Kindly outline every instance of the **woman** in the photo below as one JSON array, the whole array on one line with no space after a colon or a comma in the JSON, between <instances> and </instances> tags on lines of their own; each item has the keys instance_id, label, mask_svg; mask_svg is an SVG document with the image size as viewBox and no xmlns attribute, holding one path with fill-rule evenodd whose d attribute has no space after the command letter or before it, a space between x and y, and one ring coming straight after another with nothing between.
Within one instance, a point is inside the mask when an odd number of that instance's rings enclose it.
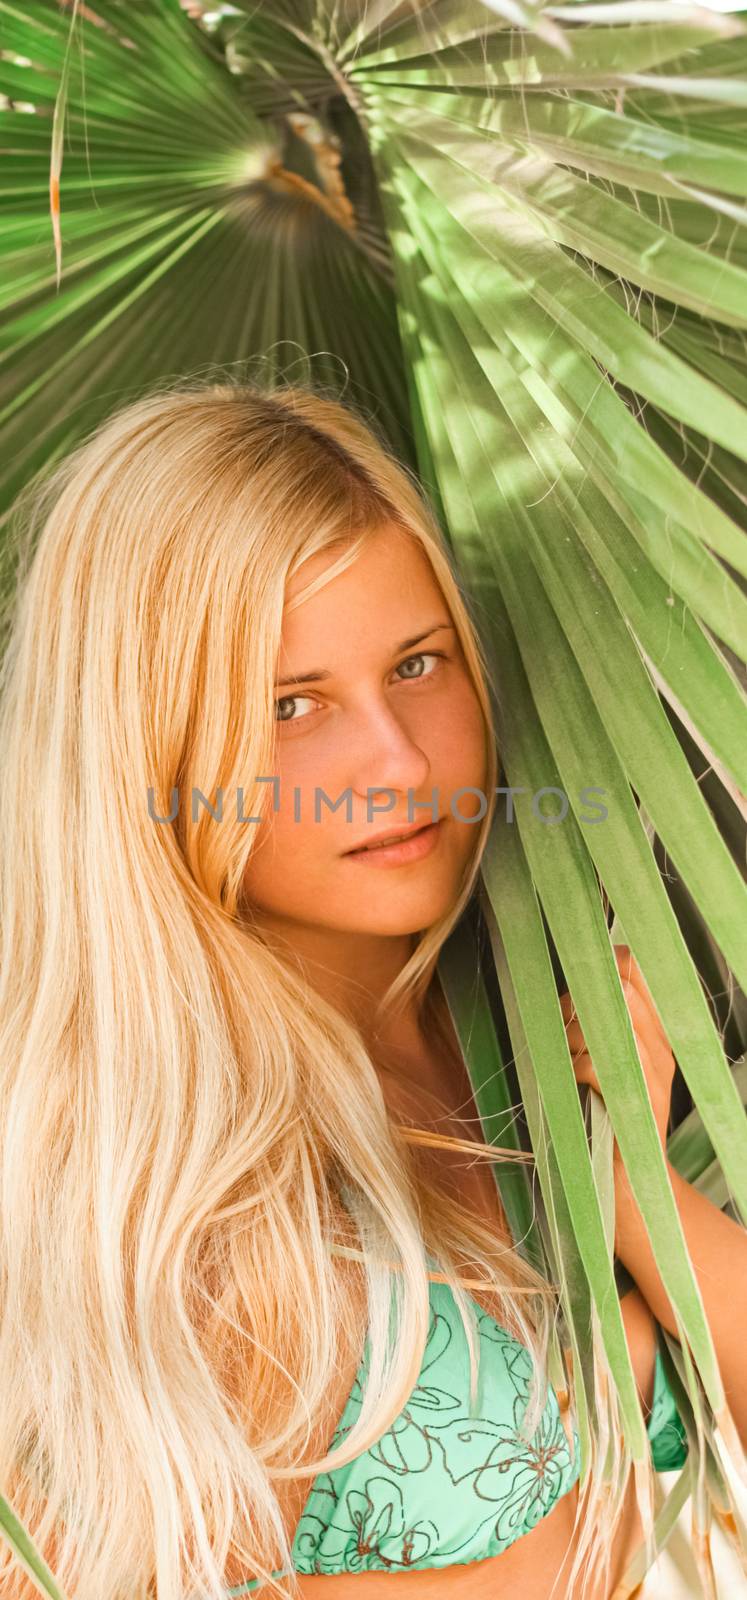
<instances>
[{"instance_id":1,"label":"woman","mask_svg":"<svg viewBox=\"0 0 747 1600\"><path fill-rule=\"evenodd\" d=\"M556 1293L513 1248L490 1170L501 1148L483 1143L469 1080L434 969L440 947L470 898L492 817L497 774L485 661L436 523L418 487L350 408L296 386L274 391L232 384L175 386L127 405L66 459L20 511L34 554L18 584L3 679L0 1169L3 1196L0 1483L72 1600L213 1597L268 1579L267 1592L324 1600L400 1600L404 1567L417 1600L442 1600L459 1580L467 1597L603 1594L641 1535L614 1398L602 1405L618 1444L615 1494L589 1474L580 1492L573 1434L544 1373ZM435 1357L459 1392L450 1402L494 1432L458 1479L440 1433L406 1406ZM653 1396L655 1325L642 1295L625 1296L626 1327L645 1412ZM383 1468L375 1450L412 1424L429 1466ZM11 1561L0 1567L0 1593L29 1597L36 1589ZM367 851L381 831L413 834L397 848ZM372 1531L370 1512L384 1477L384 1517ZM303 1576L287 1577L298 1529ZM337 1486L366 1463L343 1507ZM592 1071L574 1037L578 1075ZM668 1062L661 1076L665 1134Z\"/></svg>"}]
</instances>

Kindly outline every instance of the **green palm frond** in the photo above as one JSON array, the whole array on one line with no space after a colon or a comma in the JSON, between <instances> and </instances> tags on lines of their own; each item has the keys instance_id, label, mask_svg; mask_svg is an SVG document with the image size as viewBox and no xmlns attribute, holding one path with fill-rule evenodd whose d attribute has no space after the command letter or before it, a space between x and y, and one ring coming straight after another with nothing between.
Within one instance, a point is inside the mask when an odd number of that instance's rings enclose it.
<instances>
[{"instance_id":1,"label":"green palm frond","mask_svg":"<svg viewBox=\"0 0 747 1600\"><path fill-rule=\"evenodd\" d=\"M297 375L340 386L346 370L359 395L384 409L393 446L407 455L409 432L400 346L387 257L369 236L346 224L345 209L286 162L294 131L257 117L220 54L173 0L135 7L106 0L96 6L97 25L79 15L70 59L60 190L62 274L58 293L48 197L53 106L66 53L71 18L52 0L0 4L0 94L36 110L0 109L0 141L4 148L0 377L0 415L5 441L0 500L4 509L38 467L60 455L92 424L147 383L220 365L233 366L260 356L269 375L296 361ZM312 158L313 147L299 136L294 141Z\"/></svg>"},{"instance_id":2,"label":"green palm frond","mask_svg":"<svg viewBox=\"0 0 747 1600\"><path fill-rule=\"evenodd\" d=\"M0 1493L0 1533L20 1560L24 1569L34 1580L40 1592L50 1600L67 1600L55 1581L51 1572L36 1548L27 1531L17 1517L8 1501Z\"/></svg>"},{"instance_id":3,"label":"green palm frond","mask_svg":"<svg viewBox=\"0 0 747 1600\"><path fill-rule=\"evenodd\" d=\"M440 516L495 672L495 716L505 790L482 869L479 931L465 920L442 951L440 968L488 1137L535 1153L538 1195L522 1162L495 1165L514 1239L561 1281L586 1453L593 1396L589 1330L597 1324L619 1391L626 1436L640 1459L647 1445L615 1289L603 1149L614 1131L695 1371L669 1336L668 1356L691 1446L687 1465L655 1524L662 1544L688 1491L699 1530L733 1501L719 1464L714 1422L739 1472L745 1469L667 1175L611 947L622 935L641 967L679 1065L670 1159L693 1182L747 1224L747 925L744 871L746 793L747 479L747 18L665 0L489 0L280 0L182 7L177 0L95 0L74 10L51 0L0 0L0 141L3 147L0 409L7 442L0 477L0 516L29 479L114 408L156 381L226 366L325 383L363 406L401 459L417 470ZM602 1086L607 1123L591 1100L591 1141L557 1002L559 981L570 989ZM49 202L54 158L61 160L58 261ZM644 1574L636 1556L619 1600ZM703 1489L696 1416L706 1436Z\"/></svg>"}]
</instances>

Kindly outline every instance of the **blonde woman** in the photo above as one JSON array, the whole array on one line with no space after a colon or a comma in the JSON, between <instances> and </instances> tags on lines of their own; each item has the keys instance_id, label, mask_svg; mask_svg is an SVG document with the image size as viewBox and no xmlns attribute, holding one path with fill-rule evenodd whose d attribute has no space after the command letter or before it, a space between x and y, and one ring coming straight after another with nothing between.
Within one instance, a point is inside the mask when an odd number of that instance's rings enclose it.
<instances>
[{"instance_id":1,"label":"blonde woman","mask_svg":"<svg viewBox=\"0 0 747 1600\"><path fill-rule=\"evenodd\" d=\"M438 527L422 493L353 409L304 388L199 383L150 394L111 417L20 508L30 559L21 565L3 668L0 1025L0 1178L2 1183L0 1484L72 1600L182 1600L254 1592L327 1600L406 1600L521 1594L524 1599L605 1594L641 1531L621 1440L616 1498L592 1472L580 1485L574 1423L545 1379L547 1340L558 1296L511 1245L464 1063L434 969L440 947L473 893L498 783L486 663ZM654 1397L655 1323L638 1289L624 1297L626 1327L646 1415ZM36 1587L2 1545L0 1594L29 1600ZM671 1064L663 1041L651 1079L665 1135ZM654 1022L636 973L628 991L644 1033ZM405 844L370 851L381 831L409 834ZM576 1037L578 1074L592 1070Z\"/></svg>"}]
</instances>

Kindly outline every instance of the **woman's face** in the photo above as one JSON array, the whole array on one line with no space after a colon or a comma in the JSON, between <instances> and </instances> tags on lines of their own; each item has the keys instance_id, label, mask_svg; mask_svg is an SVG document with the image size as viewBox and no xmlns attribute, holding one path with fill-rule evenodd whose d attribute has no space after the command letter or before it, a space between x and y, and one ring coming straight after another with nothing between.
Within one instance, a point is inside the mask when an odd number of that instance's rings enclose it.
<instances>
[{"instance_id":1,"label":"woman's face","mask_svg":"<svg viewBox=\"0 0 747 1600\"><path fill-rule=\"evenodd\" d=\"M456 899L480 822L460 821L451 810L451 795L463 786L485 789L487 762L482 714L447 605L429 562L419 543L388 522L373 534L351 565L284 617L275 693L277 808L259 823L244 882L245 895L262 920L292 936L292 925L347 934L401 935L420 931L448 911ZM443 818L430 836L430 852L404 860L349 855L350 850L381 832L427 824ZM288 583L286 602L339 558L339 549L311 556ZM453 807L466 819L480 818L480 796L467 793ZM313 681L292 682L313 672Z\"/></svg>"}]
</instances>

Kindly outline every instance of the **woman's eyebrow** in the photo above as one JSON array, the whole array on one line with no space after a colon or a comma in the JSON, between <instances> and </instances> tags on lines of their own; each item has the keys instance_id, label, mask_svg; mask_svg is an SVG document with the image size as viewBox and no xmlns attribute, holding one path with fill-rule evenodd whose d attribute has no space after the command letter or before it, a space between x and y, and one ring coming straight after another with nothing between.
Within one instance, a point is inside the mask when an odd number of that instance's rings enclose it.
<instances>
[{"instance_id":1,"label":"woman's eyebrow","mask_svg":"<svg viewBox=\"0 0 747 1600\"><path fill-rule=\"evenodd\" d=\"M275 679L275 688L289 685L324 681L334 676L329 670L314 670L292 677ZM407 639L392 647L392 654L396 654L421 642L437 631L444 629L454 629L454 624L443 622L431 626L418 635Z\"/></svg>"}]
</instances>

